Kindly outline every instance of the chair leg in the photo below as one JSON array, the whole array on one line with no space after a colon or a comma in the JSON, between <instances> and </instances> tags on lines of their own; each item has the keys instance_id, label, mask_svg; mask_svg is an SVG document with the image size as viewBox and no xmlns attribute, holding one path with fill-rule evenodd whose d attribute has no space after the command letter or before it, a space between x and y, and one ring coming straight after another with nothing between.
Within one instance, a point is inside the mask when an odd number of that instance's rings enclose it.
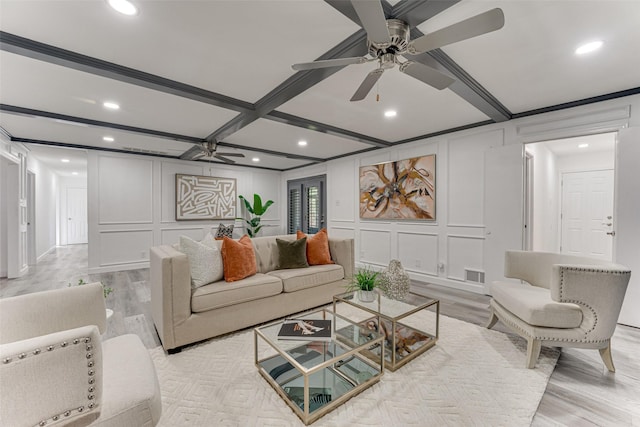
<instances>
[{"instance_id":1,"label":"chair leg","mask_svg":"<svg viewBox=\"0 0 640 427\"><path fill-rule=\"evenodd\" d=\"M486 325L487 330L488 329L491 329L497 322L499 320L497 316L494 311L493 307L491 307L490 310L490 317Z\"/></svg>"},{"instance_id":2,"label":"chair leg","mask_svg":"<svg viewBox=\"0 0 640 427\"><path fill-rule=\"evenodd\" d=\"M612 360L611 347L611 343L609 340L608 346L604 348L599 349L600 355L605 365L610 372L615 373L615 368Z\"/></svg>"},{"instance_id":3,"label":"chair leg","mask_svg":"<svg viewBox=\"0 0 640 427\"><path fill-rule=\"evenodd\" d=\"M527 350L527 362L526 367L529 369L534 369L541 350L541 341L533 338L527 338L528 343Z\"/></svg>"}]
</instances>

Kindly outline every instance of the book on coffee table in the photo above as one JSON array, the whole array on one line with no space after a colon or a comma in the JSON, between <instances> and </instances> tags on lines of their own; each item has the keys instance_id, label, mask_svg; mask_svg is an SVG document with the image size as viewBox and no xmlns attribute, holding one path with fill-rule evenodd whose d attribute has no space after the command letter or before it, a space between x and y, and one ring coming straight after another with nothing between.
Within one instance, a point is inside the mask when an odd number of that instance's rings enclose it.
<instances>
[{"instance_id":1,"label":"book on coffee table","mask_svg":"<svg viewBox=\"0 0 640 427\"><path fill-rule=\"evenodd\" d=\"M278 334L278 339L287 340L329 341L331 341L332 335L331 324L331 320L311 319L285 319Z\"/></svg>"}]
</instances>

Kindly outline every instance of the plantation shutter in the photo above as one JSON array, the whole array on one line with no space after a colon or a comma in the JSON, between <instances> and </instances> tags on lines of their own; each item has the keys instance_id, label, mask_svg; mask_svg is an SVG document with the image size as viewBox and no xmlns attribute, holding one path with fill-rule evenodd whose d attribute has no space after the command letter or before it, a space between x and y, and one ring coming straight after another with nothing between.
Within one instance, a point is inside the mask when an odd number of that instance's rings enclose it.
<instances>
[{"instance_id":1,"label":"plantation shutter","mask_svg":"<svg viewBox=\"0 0 640 427\"><path fill-rule=\"evenodd\" d=\"M298 230L302 230L302 207L301 186L293 186L293 188L290 187L288 191L288 233L290 234L294 233Z\"/></svg>"}]
</instances>

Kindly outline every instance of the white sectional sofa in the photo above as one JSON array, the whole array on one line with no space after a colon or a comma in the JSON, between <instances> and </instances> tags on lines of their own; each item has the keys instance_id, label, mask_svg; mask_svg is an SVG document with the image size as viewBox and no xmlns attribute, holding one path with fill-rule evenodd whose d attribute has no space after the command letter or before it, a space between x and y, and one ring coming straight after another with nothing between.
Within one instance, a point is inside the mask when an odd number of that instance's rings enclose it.
<instances>
[{"instance_id":1,"label":"white sectional sofa","mask_svg":"<svg viewBox=\"0 0 640 427\"><path fill-rule=\"evenodd\" d=\"M256 260L257 274L238 281L231 282L219 281L192 289L188 257L171 245L151 247L151 269L150 273L151 289L152 317L164 349L170 352L179 351L182 346L241 329L331 302L333 295L343 292L354 272L354 239L343 239L329 238L329 247L334 264L316 265L305 268L278 270L279 253L276 238L291 241L296 239L295 235L260 237L252 239Z\"/></svg>"}]
</instances>

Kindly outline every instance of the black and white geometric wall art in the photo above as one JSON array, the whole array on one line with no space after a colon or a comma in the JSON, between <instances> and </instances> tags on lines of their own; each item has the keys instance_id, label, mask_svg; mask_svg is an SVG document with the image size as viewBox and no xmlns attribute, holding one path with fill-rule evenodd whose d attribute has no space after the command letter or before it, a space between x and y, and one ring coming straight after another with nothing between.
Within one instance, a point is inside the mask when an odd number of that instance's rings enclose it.
<instances>
[{"instance_id":1,"label":"black and white geometric wall art","mask_svg":"<svg viewBox=\"0 0 640 427\"><path fill-rule=\"evenodd\" d=\"M202 220L235 219L237 198L236 193L236 179L182 174L176 174L176 220Z\"/></svg>"}]
</instances>

